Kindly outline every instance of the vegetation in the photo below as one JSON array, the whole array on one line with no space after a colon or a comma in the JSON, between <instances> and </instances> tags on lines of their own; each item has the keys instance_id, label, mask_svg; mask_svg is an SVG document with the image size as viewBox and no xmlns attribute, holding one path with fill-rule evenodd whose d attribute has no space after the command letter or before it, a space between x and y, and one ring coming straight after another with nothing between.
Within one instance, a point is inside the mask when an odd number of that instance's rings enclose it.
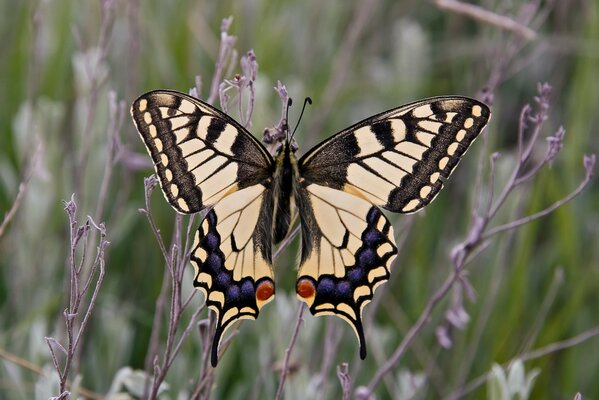
<instances>
[{"instance_id":1,"label":"vegetation","mask_svg":"<svg viewBox=\"0 0 599 400\"><path fill-rule=\"evenodd\" d=\"M454 0L406 1L379 0L290 2L261 0L249 2L102 0L80 2L0 0L1 61L0 128L0 399L86 398L235 399L257 398L505 398L597 398L599 362L599 190L592 178L598 136L599 4L593 0L555 1L484 1L475 6ZM160 87L195 93L241 119L249 116L253 133L260 137L264 129L276 126L281 117L280 80L297 105L307 95L313 99L296 134L301 152L333 133L372 114L420 98L445 94L461 94L479 98L492 106L493 120L435 202L418 215L390 217L400 249L392 277L364 312L369 358L360 362L355 337L347 325L337 318L313 318L294 297L297 237L276 251L277 296L255 322L243 322L234 332L216 370L208 365L213 322L200 294L191 287L192 269L184 255L200 219L177 216L154 187L151 163L128 115L128 107L139 94ZM254 77L247 63L252 49L259 69ZM292 107L292 123L300 110Z\"/></svg>"}]
</instances>

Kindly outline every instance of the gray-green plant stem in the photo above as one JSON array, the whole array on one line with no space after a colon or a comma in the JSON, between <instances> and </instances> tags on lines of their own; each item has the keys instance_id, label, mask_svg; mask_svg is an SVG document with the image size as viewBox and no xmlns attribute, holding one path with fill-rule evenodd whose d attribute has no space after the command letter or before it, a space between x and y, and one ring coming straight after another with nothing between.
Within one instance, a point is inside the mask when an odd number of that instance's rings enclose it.
<instances>
[{"instance_id":1,"label":"gray-green plant stem","mask_svg":"<svg viewBox=\"0 0 599 400\"><path fill-rule=\"evenodd\" d=\"M47 336L45 340L49 348L54 367L59 377L59 395L55 399L67 399L71 396L67 389L67 381L73 365L74 358L93 311L94 307L105 273L105 250L109 243L106 239L106 231L103 224L98 225L89 217L85 224L78 227L76 219L77 213L77 206L73 195L70 201L65 203L65 207L69 220L70 244L68 262L70 277L70 285L68 306L63 313L65 318L67 341L66 348L55 339ZM83 268L86 264L87 248L89 233L92 228L100 232L100 237L95 258L88 271ZM92 282L95 282L91 297L84 312L78 331L75 325L82 306L91 286ZM55 348L59 349L66 356L62 367L55 352ZM76 260L76 252L80 243L82 243L82 254L78 264ZM84 272L88 273L87 278L83 277Z\"/></svg>"},{"instance_id":2,"label":"gray-green plant stem","mask_svg":"<svg viewBox=\"0 0 599 400\"><path fill-rule=\"evenodd\" d=\"M279 385L276 394L275 399L278 400L282 399L283 397L285 383L289 372L289 364L291 356L291 353L295 345L303 319L303 315L305 308L303 302L299 307L298 314L295 327L288 347L285 352L285 356L281 371Z\"/></svg>"}]
</instances>

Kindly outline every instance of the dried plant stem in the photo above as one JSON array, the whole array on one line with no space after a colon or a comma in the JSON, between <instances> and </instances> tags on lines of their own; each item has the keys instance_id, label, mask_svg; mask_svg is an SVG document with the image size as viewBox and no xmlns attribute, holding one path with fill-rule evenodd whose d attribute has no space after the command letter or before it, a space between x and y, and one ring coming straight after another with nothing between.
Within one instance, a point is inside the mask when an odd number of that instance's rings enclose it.
<instances>
[{"instance_id":1,"label":"dried plant stem","mask_svg":"<svg viewBox=\"0 0 599 400\"><path fill-rule=\"evenodd\" d=\"M434 0L434 2L439 8L447 10L470 17L483 23L489 24L504 30L512 32L530 41L535 39L537 35L535 31L527 26L516 21L508 17L490 11L480 6L455 0Z\"/></svg>"},{"instance_id":2,"label":"dried plant stem","mask_svg":"<svg viewBox=\"0 0 599 400\"><path fill-rule=\"evenodd\" d=\"M289 364L291 356L291 353L295 345L303 319L303 315L305 308L303 302L299 307L297 319L295 327L288 347L285 352L285 356L283 364L281 371L279 385L276 394L275 399L280 400L283 396L284 387L289 370Z\"/></svg>"},{"instance_id":3,"label":"dried plant stem","mask_svg":"<svg viewBox=\"0 0 599 400\"><path fill-rule=\"evenodd\" d=\"M70 397L67 387L67 381L73 365L76 353L91 316L105 273L105 250L109 243L106 239L106 231L103 224L96 225L90 216L84 225L78 227L76 219L77 207L73 196L70 201L65 203L65 208L70 222L70 250L68 260L68 267L70 274L70 289L68 305L64 312L66 327L67 343L66 347L52 337L46 337L45 340L49 348L53 363L59 377L59 399L65 399ZM100 232L100 238L95 258L90 267L85 269L88 243L90 238L89 233L92 228ZM84 301L93 282L94 286L86 308ZM81 243L82 249L81 258L77 264L76 252ZM59 350L65 361L60 362L56 350ZM78 318L83 308L83 316L81 320Z\"/></svg>"},{"instance_id":4,"label":"dried plant stem","mask_svg":"<svg viewBox=\"0 0 599 400\"><path fill-rule=\"evenodd\" d=\"M11 363L36 374L42 376L46 376L46 372L40 367L35 364L16 355L9 352L2 348L0 348L0 358ZM83 396L90 399L95 400L100 400L105 397L86 388L79 387L78 392ZM67 379L66 384L67 388L71 387L72 382Z\"/></svg>"},{"instance_id":5,"label":"dried plant stem","mask_svg":"<svg viewBox=\"0 0 599 400\"><path fill-rule=\"evenodd\" d=\"M18 191L14 201L11 207L7 213L6 213L0 226L0 238L2 237L6 229L16 214L24 198L27 191L28 186L33 174L33 172L38 162L41 155L41 143L39 143L32 157L28 164L25 175L22 181L19 185Z\"/></svg>"}]
</instances>

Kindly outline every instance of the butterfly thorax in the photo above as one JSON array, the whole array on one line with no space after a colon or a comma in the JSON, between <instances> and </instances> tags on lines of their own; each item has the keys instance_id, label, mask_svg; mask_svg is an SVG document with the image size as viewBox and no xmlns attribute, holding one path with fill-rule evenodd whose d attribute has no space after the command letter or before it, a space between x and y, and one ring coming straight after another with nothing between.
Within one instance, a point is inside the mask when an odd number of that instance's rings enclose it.
<instances>
[{"instance_id":1,"label":"butterfly thorax","mask_svg":"<svg viewBox=\"0 0 599 400\"><path fill-rule=\"evenodd\" d=\"M285 141L275 159L275 169L273 179L274 188L273 192L274 202L273 233L273 242L276 244L283 240L287 235L290 228L292 217L295 212L294 187L299 175L298 174L297 160L291 146L289 141Z\"/></svg>"}]
</instances>

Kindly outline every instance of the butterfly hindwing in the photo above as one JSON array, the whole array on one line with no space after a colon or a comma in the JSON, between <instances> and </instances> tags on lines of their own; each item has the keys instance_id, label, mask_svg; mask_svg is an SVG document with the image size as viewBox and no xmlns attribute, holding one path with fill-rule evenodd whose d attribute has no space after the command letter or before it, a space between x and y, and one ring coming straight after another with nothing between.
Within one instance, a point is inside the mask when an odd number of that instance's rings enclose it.
<instances>
[{"instance_id":1,"label":"butterfly hindwing","mask_svg":"<svg viewBox=\"0 0 599 400\"><path fill-rule=\"evenodd\" d=\"M238 191L224 198L208 213L197 231L190 260L196 271L194 285L205 293L206 303L216 314L217 320L212 349L212 365L216 366L218 358L218 348L224 332L236 321L242 319L256 319L262 306L274 298L275 287L273 278L271 249L272 235L272 191L261 183Z\"/></svg>"},{"instance_id":2,"label":"butterfly hindwing","mask_svg":"<svg viewBox=\"0 0 599 400\"><path fill-rule=\"evenodd\" d=\"M352 193L388 210L395 212L410 213L419 210L434 199L466 150L488 122L491 113L487 106L475 100L463 97L438 97L424 100L390 110L367 119L341 132L318 145L298 161L300 174L307 181Z\"/></svg>"},{"instance_id":3,"label":"butterfly hindwing","mask_svg":"<svg viewBox=\"0 0 599 400\"><path fill-rule=\"evenodd\" d=\"M269 177L272 164L272 158L260 143L238 123L224 113L197 99L179 92L160 90L147 93L135 100L131 109L133 119L153 161L165 198L179 213L194 213L214 204L227 195L240 189L260 183Z\"/></svg>"},{"instance_id":4,"label":"butterfly hindwing","mask_svg":"<svg viewBox=\"0 0 599 400\"><path fill-rule=\"evenodd\" d=\"M397 253L392 227L387 219L377 207L358 197L335 189L314 184L305 184L299 190L298 199L302 228L302 253L296 288L299 299L307 303L313 315L321 315L334 314L346 320L353 328L360 342L360 354L363 359L366 355L366 346L361 316L364 306L371 301L377 287L389 279L391 264Z\"/></svg>"}]
</instances>

